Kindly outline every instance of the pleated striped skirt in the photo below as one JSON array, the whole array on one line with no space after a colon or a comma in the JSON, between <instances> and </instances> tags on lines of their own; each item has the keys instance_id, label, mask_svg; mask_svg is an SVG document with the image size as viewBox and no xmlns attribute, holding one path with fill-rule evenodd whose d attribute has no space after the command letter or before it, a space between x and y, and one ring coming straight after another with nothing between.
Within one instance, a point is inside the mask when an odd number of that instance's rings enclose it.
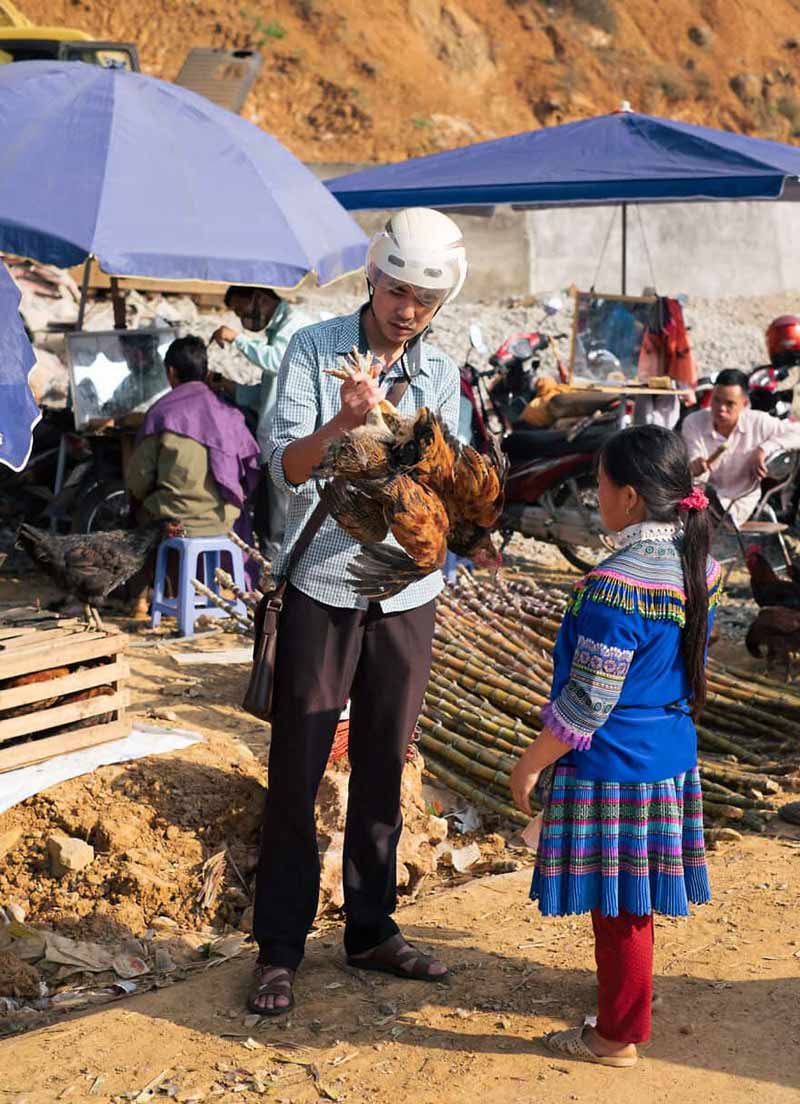
<instances>
[{"instance_id":1,"label":"pleated striped skirt","mask_svg":"<svg viewBox=\"0 0 800 1104\"><path fill-rule=\"evenodd\" d=\"M621 909L638 916L655 912L675 916L687 915L689 903L699 904L711 900L704 846L702 798L698 768L656 783L623 783L578 779L572 766L556 766L549 798L546 803L531 892L543 915L570 915L598 908L604 916L618 916Z\"/></svg>"}]
</instances>

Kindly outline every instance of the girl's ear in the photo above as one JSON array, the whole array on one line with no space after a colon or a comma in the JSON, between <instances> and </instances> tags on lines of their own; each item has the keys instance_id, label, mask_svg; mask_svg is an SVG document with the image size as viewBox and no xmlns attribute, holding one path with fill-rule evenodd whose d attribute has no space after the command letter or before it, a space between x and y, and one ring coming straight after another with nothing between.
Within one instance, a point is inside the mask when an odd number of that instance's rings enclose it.
<instances>
[{"instance_id":1,"label":"girl's ear","mask_svg":"<svg viewBox=\"0 0 800 1104\"><path fill-rule=\"evenodd\" d=\"M641 506L642 500L639 494L632 485L626 485L622 490L624 504L626 515L630 516L638 513Z\"/></svg>"}]
</instances>

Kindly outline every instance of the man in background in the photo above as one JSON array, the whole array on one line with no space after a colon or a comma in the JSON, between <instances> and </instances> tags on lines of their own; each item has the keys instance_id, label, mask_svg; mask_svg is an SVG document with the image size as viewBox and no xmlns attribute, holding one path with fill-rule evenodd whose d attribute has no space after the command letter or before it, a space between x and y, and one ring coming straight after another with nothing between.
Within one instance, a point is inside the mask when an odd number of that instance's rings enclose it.
<instances>
[{"instance_id":1,"label":"man in background","mask_svg":"<svg viewBox=\"0 0 800 1104\"><path fill-rule=\"evenodd\" d=\"M740 370L726 369L717 375L709 409L698 411L687 416L680 430L688 446L692 476L712 488L723 510L729 508L739 526L748 520L760 499L760 481L767 473L766 464L770 456L781 449L800 449L800 424L783 420L750 408L748 394L748 376Z\"/></svg>"},{"instance_id":2,"label":"man in background","mask_svg":"<svg viewBox=\"0 0 800 1104\"><path fill-rule=\"evenodd\" d=\"M240 320L248 334L239 333L227 326L220 326L210 338L221 347L232 343L261 373L260 379L252 384L240 384L228 379L222 381L223 390L243 413L249 426L256 434L261 450L262 463L266 465L270 423L276 395L276 378L289 341L297 330L310 324L310 318L268 288L231 286L225 295L225 304ZM286 495L276 487L265 468L255 511L255 528L267 545L267 551L274 552L283 540L287 503Z\"/></svg>"}]
</instances>

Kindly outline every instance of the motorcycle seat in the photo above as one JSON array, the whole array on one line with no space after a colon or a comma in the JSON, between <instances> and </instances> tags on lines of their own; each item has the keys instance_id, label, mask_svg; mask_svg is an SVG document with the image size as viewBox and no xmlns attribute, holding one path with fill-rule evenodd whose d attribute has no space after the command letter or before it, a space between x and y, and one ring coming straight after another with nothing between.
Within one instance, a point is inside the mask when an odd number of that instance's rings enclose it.
<instances>
[{"instance_id":1,"label":"motorcycle seat","mask_svg":"<svg viewBox=\"0 0 800 1104\"><path fill-rule=\"evenodd\" d=\"M503 449L512 462L554 458L579 453L593 453L599 451L606 439L616 431L617 427L615 423L597 423L588 426L573 439L569 441L567 431L535 428L516 423L512 431L503 441Z\"/></svg>"}]
</instances>

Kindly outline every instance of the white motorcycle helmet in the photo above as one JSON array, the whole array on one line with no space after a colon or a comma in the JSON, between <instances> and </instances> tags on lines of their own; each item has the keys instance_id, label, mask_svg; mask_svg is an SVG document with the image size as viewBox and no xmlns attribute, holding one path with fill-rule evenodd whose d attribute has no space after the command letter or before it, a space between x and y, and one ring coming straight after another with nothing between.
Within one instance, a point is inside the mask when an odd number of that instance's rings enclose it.
<instances>
[{"instance_id":1,"label":"white motorcycle helmet","mask_svg":"<svg viewBox=\"0 0 800 1104\"><path fill-rule=\"evenodd\" d=\"M374 287L381 273L400 284L409 285L423 294L416 297L425 305L437 303L440 292L445 291L441 304L452 301L461 289L467 274L466 252L461 231L454 221L440 212L426 208L409 208L393 215L382 230L374 235L369 244L365 266L368 281Z\"/></svg>"}]
</instances>

